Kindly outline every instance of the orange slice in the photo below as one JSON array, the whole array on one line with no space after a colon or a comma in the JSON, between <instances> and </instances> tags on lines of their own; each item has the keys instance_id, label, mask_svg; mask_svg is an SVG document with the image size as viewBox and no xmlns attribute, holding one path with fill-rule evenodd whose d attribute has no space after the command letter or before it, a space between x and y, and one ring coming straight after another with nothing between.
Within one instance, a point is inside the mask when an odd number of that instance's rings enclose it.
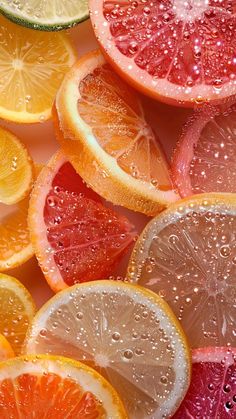
<instances>
[{"instance_id":1,"label":"orange slice","mask_svg":"<svg viewBox=\"0 0 236 419\"><path fill-rule=\"evenodd\" d=\"M19 355L26 332L35 312L35 306L31 296L25 287L16 279L8 275L0 274L0 332L7 338L15 353Z\"/></svg>"},{"instance_id":2,"label":"orange slice","mask_svg":"<svg viewBox=\"0 0 236 419\"><path fill-rule=\"evenodd\" d=\"M17 204L16 205L8 206L0 204L1 215L0 222L0 271L5 271L20 266L31 258L34 254L30 238L27 219L28 217L29 195ZM41 168L39 165L35 167L36 176L40 173Z\"/></svg>"},{"instance_id":3,"label":"orange slice","mask_svg":"<svg viewBox=\"0 0 236 419\"><path fill-rule=\"evenodd\" d=\"M169 417L174 413L186 393L190 380L190 361L188 345L179 323L166 303L155 294L143 288L120 282L107 280L81 284L66 289L60 292L41 308L35 317L26 339L25 349L27 353L46 353L59 354L80 360L92 366L105 376L119 393L125 404L130 419L139 419Z\"/></svg>"},{"instance_id":4,"label":"orange slice","mask_svg":"<svg viewBox=\"0 0 236 419\"><path fill-rule=\"evenodd\" d=\"M0 415L1 419L16 419L20 418L49 419L64 419L68 418L79 419L128 419L118 395L108 382L95 371L81 363L66 358L60 357L40 355L41 356L26 356L16 358L0 363Z\"/></svg>"},{"instance_id":5,"label":"orange slice","mask_svg":"<svg viewBox=\"0 0 236 419\"><path fill-rule=\"evenodd\" d=\"M33 169L32 161L26 149L17 137L8 131L0 127L0 203L8 204L8 205L17 203L25 197L32 185Z\"/></svg>"},{"instance_id":6,"label":"orange slice","mask_svg":"<svg viewBox=\"0 0 236 419\"><path fill-rule=\"evenodd\" d=\"M128 279L153 290L161 296L169 303L182 325L190 342L191 347L196 348L208 346L226 346L235 344L236 327L235 310L236 280L236 243L235 239L236 221L236 194L202 194L178 202L170 207L160 215L152 220L146 227L138 240L132 253L128 269Z\"/></svg>"},{"instance_id":7,"label":"orange slice","mask_svg":"<svg viewBox=\"0 0 236 419\"><path fill-rule=\"evenodd\" d=\"M1 40L0 51L1 58L0 65L1 82L0 85L0 117L12 121L29 123L42 122L51 116L51 110L55 94L59 87L65 74L75 61L75 53L68 37L64 34L53 33L49 35L45 33L24 28L12 23L1 16L0 19L0 36Z\"/></svg>"},{"instance_id":8,"label":"orange slice","mask_svg":"<svg viewBox=\"0 0 236 419\"><path fill-rule=\"evenodd\" d=\"M142 107L134 91L117 76L106 62L98 50L82 57L67 75L56 97L55 116L58 139L62 146L65 153L78 172L89 185L98 193L105 198L116 204L151 215L157 213L178 198L172 187L167 162L153 132L144 119Z\"/></svg>"},{"instance_id":9,"label":"orange slice","mask_svg":"<svg viewBox=\"0 0 236 419\"><path fill-rule=\"evenodd\" d=\"M0 334L0 361L3 361L8 359L14 357L14 352L10 344L6 338L5 339L4 335Z\"/></svg>"}]
</instances>

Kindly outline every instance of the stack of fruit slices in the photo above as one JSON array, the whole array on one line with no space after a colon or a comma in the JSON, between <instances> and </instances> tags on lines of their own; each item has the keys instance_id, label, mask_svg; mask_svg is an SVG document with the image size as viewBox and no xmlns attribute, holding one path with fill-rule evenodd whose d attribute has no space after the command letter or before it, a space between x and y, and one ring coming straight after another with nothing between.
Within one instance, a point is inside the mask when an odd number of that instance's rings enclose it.
<instances>
[{"instance_id":1,"label":"stack of fruit slices","mask_svg":"<svg viewBox=\"0 0 236 419\"><path fill-rule=\"evenodd\" d=\"M70 40L72 32L46 33L72 27L88 17L88 6L86 1L24 1L12 2L0 0L1 19L0 115L4 120L22 123L43 123L52 117L54 129L60 148L43 167L34 164L21 139L7 129L0 128L0 199L1 207L0 272L18 268L19 274L23 264L35 254L39 265L51 289L56 293L37 313L32 297L24 286L12 276L0 273L0 418L7 418L94 418L107 419L212 418L234 418L236 414L236 324L235 318L236 230L236 125L235 121L236 67L235 7L232 1L183 2L179 0L116 2L90 0L91 20L99 43L107 61L98 50L85 55L76 62L76 51ZM179 106L203 105L192 113L175 148L170 167L158 138L151 125L142 98L134 88L145 94ZM120 263L131 252L125 278L115 275L121 271ZM134 212L143 213L142 234Z\"/></svg>"}]
</instances>

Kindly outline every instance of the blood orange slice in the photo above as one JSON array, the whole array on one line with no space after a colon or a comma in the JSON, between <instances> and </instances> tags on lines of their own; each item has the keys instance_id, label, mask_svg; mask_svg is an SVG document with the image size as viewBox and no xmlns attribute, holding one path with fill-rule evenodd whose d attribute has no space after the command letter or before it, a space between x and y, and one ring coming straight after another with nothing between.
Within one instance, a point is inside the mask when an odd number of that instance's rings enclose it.
<instances>
[{"instance_id":1,"label":"blood orange slice","mask_svg":"<svg viewBox=\"0 0 236 419\"><path fill-rule=\"evenodd\" d=\"M192 380L187 394L178 411L173 417L173 419L184 419L191 418L198 419L207 418L232 419L236 417L236 349L220 348L208 348L193 351L193 359Z\"/></svg>"},{"instance_id":2,"label":"blood orange slice","mask_svg":"<svg viewBox=\"0 0 236 419\"><path fill-rule=\"evenodd\" d=\"M1 419L17 419L21 418L48 419L52 418L57 419L127 419L127 415L121 402L116 392L108 382L95 371L79 362L62 357L39 355L37 356L25 356L11 359L0 364L0 415Z\"/></svg>"},{"instance_id":3,"label":"blood orange slice","mask_svg":"<svg viewBox=\"0 0 236 419\"><path fill-rule=\"evenodd\" d=\"M110 275L115 266L128 247L134 240L135 234L132 226L126 218L117 214L112 210L102 205L100 197L90 189L86 187L82 180L61 152L58 152L42 171L33 189L29 212L29 223L33 245L40 265L49 284L53 290L58 291L75 283L98 279Z\"/></svg>"},{"instance_id":4,"label":"blood orange slice","mask_svg":"<svg viewBox=\"0 0 236 419\"><path fill-rule=\"evenodd\" d=\"M98 40L106 56L110 62L124 78L138 89L154 98L158 98L170 103L189 105L197 102L218 100L227 97L236 93L236 38L235 33L236 27L235 4L230 0L223 1L219 0L136 0L132 1L124 0L90 0L89 4L93 26Z\"/></svg>"},{"instance_id":5,"label":"blood orange slice","mask_svg":"<svg viewBox=\"0 0 236 419\"><path fill-rule=\"evenodd\" d=\"M221 114L217 108L208 108L195 114L187 124L181 139L175 151L172 165L173 179L177 186L182 197L197 193L210 192L236 192L236 107L234 104Z\"/></svg>"}]
</instances>

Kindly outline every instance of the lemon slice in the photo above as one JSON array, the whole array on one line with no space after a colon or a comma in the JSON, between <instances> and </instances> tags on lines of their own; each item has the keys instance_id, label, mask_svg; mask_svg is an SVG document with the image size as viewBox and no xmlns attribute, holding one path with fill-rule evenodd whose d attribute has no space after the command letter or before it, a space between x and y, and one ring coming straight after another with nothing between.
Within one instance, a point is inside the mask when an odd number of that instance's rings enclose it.
<instances>
[{"instance_id":1,"label":"lemon slice","mask_svg":"<svg viewBox=\"0 0 236 419\"><path fill-rule=\"evenodd\" d=\"M106 280L76 285L59 293L41 308L35 317L26 339L25 352L30 353L42 353L59 354L80 360L97 369L114 387L118 392L123 400L130 418L169 417L174 413L186 393L190 380L190 364L189 351L185 336L177 320L168 306L162 299L155 294L142 288L127 284Z\"/></svg>"},{"instance_id":2,"label":"lemon slice","mask_svg":"<svg viewBox=\"0 0 236 419\"><path fill-rule=\"evenodd\" d=\"M8 359L14 357L14 352L10 344L6 338L5 339L4 335L0 334L0 361L3 361Z\"/></svg>"},{"instance_id":3,"label":"lemon slice","mask_svg":"<svg viewBox=\"0 0 236 419\"><path fill-rule=\"evenodd\" d=\"M17 203L25 197L29 191L32 185L33 175L33 166L32 161L26 149L17 137L6 130L0 127L0 203L8 204L8 205Z\"/></svg>"},{"instance_id":4,"label":"lemon slice","mask_svg":"<svg viewBox=\"0 0 236 419\"><path fill-rule=\"evenodd\" d=\"M19 354L29 325L35 313L35 305L31 296L26 288L16 279L10 276L4 274L0 274L0 331L10 343L15 354Z\"/></svg>"},{"instance_id":5,"label":"lemon slice","mask_svg":"<svg viewBox=\"0 0 236 419\"><path fill-rule=\"evenodd\" d=\"M236 284L236 242L235 238L236 224L236 194L202 194L178 202L154 219L147 225L136 244L131 257L128 269L128 279L133 282L144 286L159 294L167 301L181 322L192 348L211 346L235 346L236 325L235 306Z\"/></svg>"},{"instance_id":6,"label":"lemon slice","mask_svg":"<svg viewBox=\"0 0 236 419\"><path fill-rule=\"evenodd\" d=\"M128 419L123 406L116 392L107 381L95 371L83 364L66 358L60 357L40 355L41 356L28 356L20 357L0 363L0 415L1 419L16 418L32 418L36 419L49 418L64 419L68 418L79 419L85 418L108 419Z\"/></svg>"},{"instance_id":7,"label":"lemon slice","mask_svg":"<svg viewBox=\"0 0 236 419\"><path fill-rule=\"evenodd\" d=\"M0 72L1 76L0 89L0 117L11 121L28 123L43 122L51 116L51 110L55 95L66 73L75 61L75 52L67 35L58 33L48 34L24 28L13 23L1 16L0 19Z\"/></svg>"}]
</instances>

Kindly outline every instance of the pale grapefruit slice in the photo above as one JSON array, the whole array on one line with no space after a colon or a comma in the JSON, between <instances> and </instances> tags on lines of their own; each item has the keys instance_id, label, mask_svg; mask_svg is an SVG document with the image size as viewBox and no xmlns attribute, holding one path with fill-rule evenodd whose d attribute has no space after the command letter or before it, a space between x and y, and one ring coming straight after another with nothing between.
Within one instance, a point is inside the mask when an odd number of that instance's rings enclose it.
<instances>
[{"instance_id":1,"label":"pale grapefruit slice","mask_svg":"<svg viewBox=\"0 0 236 419\"><path fill-rule=\"evenodd\" d=\"M236 194L202 194L180 201L169 208L151 221L146 227L137 242L132 253L128 269L128 279L153 290L167 301L182 324L190 343L191 347L219 346L234 345L236 333L235 299L236 291L236 243L235 239L236 221Z\"/></svg>"},{"instance_id":2,"label":"pale grapefruit slice","mask_svg":"<svg viewBox=\"0 0 236 419\"><path fill-rule=\"evenodd\" d=\"M82 178L101 196L115 204L124 206L130 209L152 215L157 213L178 198L172 186L167 162L154 134L144 118L142 106L135 92L116 75L112 69L106 62L98 50L82 57L67 75L56 97L55 116L55 123L59 141L66 155Z\"/></svg>"},{"instance_id":3,"label":"pale grapefruit slice","mask_svg":"<svg viewBox=\"0 0 236 419\"><path fill-rule=\"evenodd\" d=\"M172 419L184 419L191 418L198 419L207 418L232 419L236 417L236 349L220 348L205 348L193 351L193 363L192 378L190 386L186 396L179 409Z\"/></svg>"},{"instance_id":4,"label":"pale grapefruit slice","mask_svg":"<svg viewBox=\"0 0 236 419\"><path fill-rule=\"evenodd\" d=\"M39 356L23 356L0 363L0 415L1 419L18 419L20 418L49 419L128 419L123 405L116 392L106 380L95 371L79 362L74 361L66 358L53 356L37 355Z\"/></svg>"},{"instance_id":5,"label":"pale grapefruit slice","mask_svg":"<svg viewBox=\"0 0 236 419\"><path fill-rule=\"evenodd\" d=\"M173 179L182 197L198 193L211 192L236 192L236 106L234 105L221 113L217 108L209 107L202 111L195 113L187 123L179 143L176 148L174 155L172 167Z\"/></svg>"},{"instance_id":6,"label":"pale grapefruit slice","mask_svg":"<svg viewBox=\"0 0 236 419\"><path fill-rule=\"evenodd\" d=\"M59 354L80 360L92 366L108 379L120 395L123 400L130 419L138 419L170 417L176 410L180 404L189 386L191 366L188 345L179 323L167 304L160 297L146 289L121 282L105 280L75 285L60 292L45 304L39 311L35 317L26 339L25 350L29 353L39 354L44 353Z\"/></svg>"},{"instance_id":7,"label":"pale grapefruit slice","mask_svg":"<svg viewBox=\"0 0 236 419\"><path fill-rule=\"evenodd\" d=\"M62 153L58 152L43 169L34 186L31 197L29 212L29 225L32 242L39 264L51 288L56 291L79 282L94 280L109 276L120 259L134 240L135 234L133 227L125 217L119 215L102 204L99 196L85 185L80 177Z\"/></svg>"},{"instance_id":8,"label":"pale grapefruit slice","mask_svg":"<svg viewBox=\"0 0 236 419\"><path fill-rule=\"evenodd\" d=\"M219 0L138 0L132 1L114 0L89 0L90 14L95 33L104 53L109 61L124 78L141 91L153 97L173 104L184 105L191 105L205 101L213 101L225 98L236 93L236 39L235 35L236 25L235 4L230 0L223 1Z\"/></svg>"}]
</instances>

